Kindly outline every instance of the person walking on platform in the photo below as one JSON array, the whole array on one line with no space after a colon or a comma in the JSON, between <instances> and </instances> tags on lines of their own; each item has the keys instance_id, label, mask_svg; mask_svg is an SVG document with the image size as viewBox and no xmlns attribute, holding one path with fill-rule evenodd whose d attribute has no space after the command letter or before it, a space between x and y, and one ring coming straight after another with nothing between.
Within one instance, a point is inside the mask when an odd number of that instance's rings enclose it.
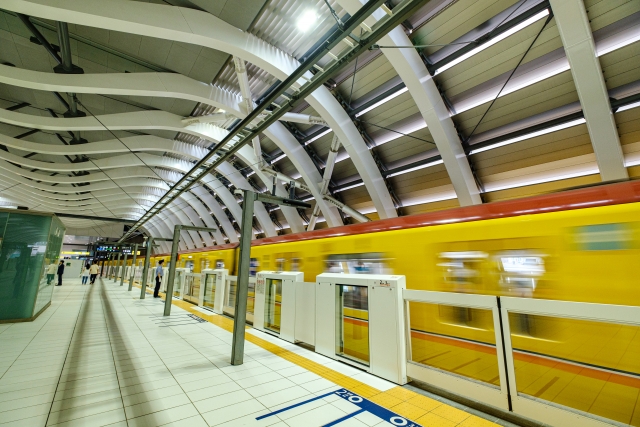
<instances>
[{"instance_id":1,"label":"person walking on platform","mask_svg":"<svg viewBox=\"0 0 640 427\"><path fill-rule=\"evenodd\" d=\"M62 277L64 273L64 262L65 261L61 260L58 265L57 271L58 279L58 284L55 286L61 286L62 284Z\"/></svg>"},{"instance_id":2,"label":"person walking on platform","mask_svg":"<svg viewBox=\"0 0 640 427\"><path fill-rule=\"evenodd\" d=\"M53 261L53 259L51 263L47 268L47 273L46 271L47 277L47 285L50 285L52 281L53 281L57 270L57 265Z\"/></svg>"},{"instance_id":3,"label":"person walking on platform","mask_svg":"<svg viewBox=\"0 0 640 427\"><path fill-rule=\"evenodd\" d=\"M156 269L155 279L154 298L160 298L159 293L160 288L163 275L163 266L164 260L160 260Z\"/></svg>"},{"instance_id":4,"label":"person walking on platform","mask_svg":"<svg viewBox=\"0 0 640 427\"><path fill-rule=\"evenodd\" d=\"M82 285L86 285L89 278L89 273L90 275L89 269L89 265L87 264L85 264L80 275L80 276L82 279Z\"/></svg>"},{"instance_id":5,"label":"person walking on platform","mask_svg":"<svg viewBox=\"0 0 640 427\"><path fill-rule=\"evenodd\" d=\"M97 261L93 261L93 262L89 269L90 279L90 284L94 284L97 276L99 272L99 267L97 263Z\"/></svg>"}]
</instances>

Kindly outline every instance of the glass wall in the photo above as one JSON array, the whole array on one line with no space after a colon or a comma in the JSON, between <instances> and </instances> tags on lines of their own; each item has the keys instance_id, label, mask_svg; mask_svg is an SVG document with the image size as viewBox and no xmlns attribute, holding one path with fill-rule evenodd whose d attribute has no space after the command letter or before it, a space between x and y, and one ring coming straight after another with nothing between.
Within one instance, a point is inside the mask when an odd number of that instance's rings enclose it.
<instances>
[{"instance_id":1,"label":"glass wall","mask_svg":"<svg viewBox=\"0 0 640 427\"><path fill-rule=\"evenodd\" d=\"M52 288L53 283L47 285L45 271L48 264L52 262L57 263L65 230L61 222L54 216L33 214L17 211L0 211L0 321L29 319L38 314L47 304L51 300Z\"/></svg>"}]
</instances>

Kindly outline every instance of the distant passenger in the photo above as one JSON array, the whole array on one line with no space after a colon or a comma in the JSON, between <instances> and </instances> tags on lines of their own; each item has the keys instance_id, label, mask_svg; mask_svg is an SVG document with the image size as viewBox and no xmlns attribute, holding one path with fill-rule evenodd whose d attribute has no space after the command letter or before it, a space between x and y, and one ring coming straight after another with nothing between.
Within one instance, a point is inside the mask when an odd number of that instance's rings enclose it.
<instances>
[{"instance_id":1,"label":"distant passenger","mask_svg":"<svg viewBox=\"0 0 640 427\"><path fill-rule=\"evenodd\" d=\"M90 277L90 284L94 284L97 276L99 273L99 267L96 260L92 264L89 269Z\"/></svg>"},{"instance_id":2,"label":"distant passenger","mask_svg":"<svg viewBox=\"0 0 640 427\"><path fill-rule=\"evenodd\" d=\"M160 288L163 275L163 266L164 260L160 260L156 269L155 279L154 298L160 298L159 293Z\"/></svg>"},{"instance_id":3,"label":"distant passenger","mask_svg":"<svg viewBox=\"0 0 640 427\"><path fill-rule=\"evenodd\" d=\"M64 273L64 262L65 261L61 260L58 265L57 270L58 280L58 284L55 286L61 286L62 284L62 277Z\"/></svg>"},{"instance_id":4,"label":"distant passenger","mask_svg":"<svg viewBox=\"0 0 640 427\"><path fill-rule=\"evenodd\" d=\"M89 270L90 268L88 264L85 264L82 269L80 276L82 279L82 285L86 285L89 278L90 271Z\"/></svg>"},{"instance_id":5,"label":"distant passenger","mask_svg":"<svg viewBox=\"0 0 640 427\"><path fill-rule=\"evenodd\" d=\"M50 265L47 268L47 285L50 285L53 280L57 270L57 266L55 262L52 261Z\"/></svg>"}]
</instances>

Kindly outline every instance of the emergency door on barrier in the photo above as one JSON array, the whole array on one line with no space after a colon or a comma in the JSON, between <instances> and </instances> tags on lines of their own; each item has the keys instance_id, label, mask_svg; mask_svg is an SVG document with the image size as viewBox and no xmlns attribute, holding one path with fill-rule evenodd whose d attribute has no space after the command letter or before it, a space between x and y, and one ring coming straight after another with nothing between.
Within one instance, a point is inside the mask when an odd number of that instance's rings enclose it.
<instances>
[{"instance_id":1,"label":"emergency door on barrier","mask_svg":"<svg viewBox=\"0 0 640 427\"><path fill-rule=\"evenodd\" d=\"M226 280L228 273L228 269L206 269L202 271L202 283L204 283L203 290L204 292L202 302L202 306L216 313L222 314L224 301Z\"/></svg>"},{"instance_id":2,"label":"emergency door on barrier","mask_svg":"<svg viewBox=\"0 0 640 427\"><path fill-rule=\"evenodd\" d=\"M316 285L316 320L315 348L316 352L358 367L380 377L399 384L406 384L406 355L404 325L404 307L402 292L405 287L405 276L389 275L374 275L325 273L317 276Z\"/></svg>"},{"instance_id":3,"label":"emergency door on barrier","mask_svg":"<svg viewBox=\"0 0 640 427\"><path fill-rule=\"evenodd\" d=\"M186 274L190 270L186 268L176 268L175 275L173 290L173 297L176 298L182 299L182 295Z\"/></svg>"},{"instance_id":4,"label":"emergency door on barrier","mask_svg":"<svg viewBox=\"0 0 640 427\"><path fill-rule=\"evenodd\" d=\"M187 302L198 305L201 305L201 279L202 275L199 273L191 273L189 269L185 269L189 271L185 275L185 281L182 290L182 299Z\"/></svg>"},{"instance_id":5,"label":"emergency door on barrier","mask_svg":"<svg viewBox=\"0 0 640 427\"><path fill-rule=\"evenodd\" d=\"M255 291L254 322L252 327L276 335L289 342L295 342L296 294L296 286L304 280L304 272L276 272L264 271L258 273Z\"/></svg>"}]
</instances>

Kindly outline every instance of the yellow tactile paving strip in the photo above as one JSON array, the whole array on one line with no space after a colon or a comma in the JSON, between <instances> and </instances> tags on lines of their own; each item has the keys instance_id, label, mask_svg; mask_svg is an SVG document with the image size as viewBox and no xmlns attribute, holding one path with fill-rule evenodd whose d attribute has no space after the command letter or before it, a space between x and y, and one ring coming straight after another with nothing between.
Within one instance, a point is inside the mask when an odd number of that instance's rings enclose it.
<instances>
[{"instance_id":1,"label":"yellow tactile paving strip","mask_svg":"<svg viewBox=\"0 0 640 427\"><path fill-rule=\"evenodd\" d=\"M497 424L399 386L383 392L366 384L310 360L251 334L245 334L246 340L282 358L341 386L419 424L424 427L480 427L497 426ZM230 332L233 330L233 320L227 317L213 314L209 315L194 309L195 305L179 300L173 300L172 304L178 306L186 311ZM164 302L164 293L161 294Z\"/></svg>"}]
</instances>

